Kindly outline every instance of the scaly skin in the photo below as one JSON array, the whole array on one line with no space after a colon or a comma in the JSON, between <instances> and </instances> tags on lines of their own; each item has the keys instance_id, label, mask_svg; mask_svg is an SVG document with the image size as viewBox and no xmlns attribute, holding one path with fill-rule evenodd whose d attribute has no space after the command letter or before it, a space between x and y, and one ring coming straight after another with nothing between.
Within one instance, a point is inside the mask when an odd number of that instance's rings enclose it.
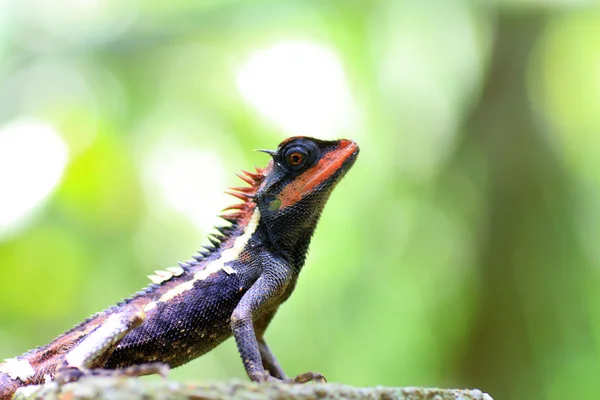
<instances>
[{"instance_id":1,"label":"scaly skin","mask_svg":"<svg viewBox=\"0 0 600 400\"><path fill-rule=\"evenodd\" d=\"M62 382L74 380L85 374L116 374L139 375L150 373L164 373L170 367L176 367L203 355L233 335L248 376L254 381L281 380L300 382L325 379L322 375L310 372L289 380L264 339L265 330L279 307L291 294L305 259L310 240L324 206L333 188L353 164L358 154L358 146L349 140L325 141L297 136L282 142L276 151L267 151L272 157L265 169L239 176L251 186L233 189L232 194L244 201L229 208L230 212L221 216L232 224L220 230L222 234L210 240L215 244L191 261L149 277L154 283L125 300L91 317L46 345L0 364L0 398L9 399L18 387L42 383L56 379Z\"/></svg>"}]
</instances>

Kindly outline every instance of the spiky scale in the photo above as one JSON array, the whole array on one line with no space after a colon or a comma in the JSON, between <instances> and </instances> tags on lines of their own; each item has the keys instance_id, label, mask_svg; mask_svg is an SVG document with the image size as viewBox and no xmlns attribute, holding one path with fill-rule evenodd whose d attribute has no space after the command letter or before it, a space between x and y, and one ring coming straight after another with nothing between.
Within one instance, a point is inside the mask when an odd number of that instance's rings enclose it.
<instances>
[{"instance_id":1,"label":"spiky scale","mask_svg":"<svg viewBox=\"0 0 600 400\"><path fill-rule=\"evenodd\" d=\"M240 173L236 174L236 176L237 176L245 182L252 185L254 183L254 179L252 179L252 177L245 176Z\"/></svg>"},{"instance_id":2,"label":"spiky scale","mask_svg":"<svg viewBox=\"0 0 600 400\"><path fill-rule=\"evenodd\" d=\"M159 284L163 282L164 279L160 276L156 275L148 275L147 277L155 284Z\"/></svg>"},{"instance_id":3,"label":"spiky scale","mask_svg":"<svg viewBox=\"0 0 600 400\"><path fill-rule=\"evenodd\" d=\"M239 204L234 204L223 209L223 211L234 210L245 210L243 209L247 206L246 205L242 203L237 203Z\"/></svg>"},{"instance_id":4,"label":"spiky scale","mask_svg":"<svg viewBox=\"0 0 600 400\"><path fill-rule=\"evenodd\" d=\"M228 222L234 226L238 223L240 216L238 212L234 212L236 213L223 213L219 215L219 217Z\"/></svg>"},{"instance_id":5,"label":"spiky scale","mask_svg":"<svg viewBox=\"0 0 600 400\"><path fill-rule=\"evenodd\" d=\"M168 267L167 270L175 276L179 276L183 274L185 271L183 268L179 267Z\"/></svg>"},{"instance_id":6,"label":"spiky scale","mask_svg":"<svg viewBox=\"0 0 600 400\"><path fill-rule=\"evenodd\" d=\"M253 196L243 193L231 191L225 191L225 193L244 201L246 201L253 198Z\"/></svg>"},{"instance_id":7,"label":"spiky scale","mask_svg":"<svg viewBox=\"0 0 600 400\"><path fill-rule=\"evenodd\" d=\"M261 152L271 155L269 156L274 156L277 152L275 150L263 149L256 149L255 151Z\"/></svg>"},{"instance_id":8,"label":"spiky scale","mask_svg":"<svg viewBox=\"0 0 600 400\"><path fill-rule=\"evenodd\" d=\"M212 233L211 236L213 237L220 242L221 242L227 238L225 236L221 234L219 228L215 227L215 231L216 229L219 233Z\"/></svg>"},{"instance_id":9,"label":"spiky scale","mask_svg":"<svg viewBox=\"0 0 600 400\"><path fill-rule=\"evenodd\" d=\"M218 238L219 238L222 242L231 231L231 229L230 227L220 226L215 226L215 228L220 234Z\"/></svg>"},{"instance_id":10,"label":"spiky scale","mask_svg":"<svg viewBox=\"0 0 600 400\"><path fill-rule=\"evenodd\" d=\"M248 194L252 194L255 192L255 188L251 187L230 187L230 189L234 191Z\"/></svg>"},{"instance_id":11,"label":"spiky scale","mask_svg":"<svg viewBox=\"0 0 600 400\"><path fill-rule=\"evenodd\" d=\"M166 279L170 279L172 276L172 274L167 271L158 270L154 270L156 276L157 275L161 277L166 280Z\"/></svg>"},{"instance_id":12,"label":"spiky scale","mask_svg":"<svg viewBox=\"0 0 600 400\"><path fill-rule=\"evenodd\" d=\"M262 174L253 173L248 171L243 170L242 173L246 174L249 177L254 181L255 181L259 180L262 176Z\"/></svg>"}]
</instances>

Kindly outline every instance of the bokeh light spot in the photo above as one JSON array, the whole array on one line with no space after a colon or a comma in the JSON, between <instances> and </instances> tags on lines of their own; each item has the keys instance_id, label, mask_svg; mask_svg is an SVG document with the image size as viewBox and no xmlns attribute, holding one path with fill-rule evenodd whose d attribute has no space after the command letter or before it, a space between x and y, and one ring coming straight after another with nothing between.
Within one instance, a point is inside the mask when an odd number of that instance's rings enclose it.
<instances>
[{"instance_id":1,"label":"bokeh light spot","mask_svg":"<svg viewBox=\"0 0 600 400\"><path fill-rule=\"evenodd\" d=\"M146 185L150 192L154 193L158 192L162 203L186 216L198 229L207 229L214 222L216 210L223 209L223 198L221 194L226 181L221 161L215 154L188 146L175 140L165 140L158 143L146 160L144 169Z\"/></svg>"},{"instance_id":2,"label":"bokeh light spot","mask_svg":"<svg viewBox=\"0 0 600 400\"><path fill-rule=\"evenodd\" d=\"M31 211L45 199L61 179L68 159L67 147L52 125L43 122L23 119L15 121L0 129L0 237L17 227Z\"/></svg>"},{"instance_id":3,"label":"bokeh light spot","mask_svg":"<svg viewBox=\"0 0 600 400\"><path fill-rule=\"evenodd\" d=\"M272 121L289 134L296 135L305 135L334 138L342 132L353 128L357 121L357 113L341 63L333 51L323 46L308 42L298 41L282 41L268 48L254 52L237 73L236 80L237 86L243 98L252 105L266 118Z\"/></svg>"}]
</instances>

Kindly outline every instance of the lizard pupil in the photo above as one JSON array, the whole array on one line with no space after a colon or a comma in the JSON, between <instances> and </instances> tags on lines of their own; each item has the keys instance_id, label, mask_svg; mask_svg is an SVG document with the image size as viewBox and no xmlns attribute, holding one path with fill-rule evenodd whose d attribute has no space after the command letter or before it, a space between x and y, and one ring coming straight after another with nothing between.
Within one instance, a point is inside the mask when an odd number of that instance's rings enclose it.
<instances>
[{"instance_id":1,"label":"lizard pupil","mask_svg":"<svg viewBox=\"0 0 600 400\"><path fill-rule=\"evenodd\" d=\"M303 155L302 154L298 152L294 152L289 156L289 160L290 164L295 166L300 164L301 163L303 159Z\"/></svg>"}]
</instances>

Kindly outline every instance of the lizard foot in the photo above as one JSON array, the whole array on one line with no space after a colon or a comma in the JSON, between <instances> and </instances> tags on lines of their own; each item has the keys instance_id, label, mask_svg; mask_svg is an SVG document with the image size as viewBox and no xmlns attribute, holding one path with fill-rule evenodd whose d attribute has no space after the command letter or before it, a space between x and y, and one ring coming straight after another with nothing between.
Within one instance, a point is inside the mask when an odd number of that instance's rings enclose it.
<instances>
[{"instance_id":1,"label":"lizard foot","mask_svg":"<svg viewBox=\"0 0 600 400\"><path fill-rule=\"evenodd\" d=\"M291 383L297 383L301 384L313 381L319 383L327 383L326 379L322 374L314 372L308 372L306 373L300 374L293 378L288 379L284 380L284 382Z\"/></svg>"},{"instance_id":2,"label":"lizard foot","mask_svg":"<svg viewBox=\"0 0 600 400\"><path fill-rule=\"evenodd\" d=\"M94 376L117 377L123 376L136 377L153 374L157 374L164 378L166 378L170 368L167 364L156 362L154 363L148 363L130 366L122 369L98 369L84 370L74 367L64 367L58 370L55 380L61 384L69 382L73 382L78 380L84 376Z\"/></svg>"},{"instance_id":3,"label":"lizard foot","mask_svg":"<svg viewBox=\"0 0 600 400\"><path fill-rule=\"evenodd\" d=\"M110 370L112 369L98 369L89 371L94 375L103 376L121 376L138 377L148 375L157 374L164 378L166 378L170 369L168 364L157 362L147 363L137 365L133 365L122 369Z\"/></svg>"},{"instance_id":4,"label":"lizard foot","mask_svg":"<svg viewBox=\"0 0 600 400\"><path fill-rule=\"evenodd\" d=\"M87 375L86 371L82 371L81 369L74 367L60 367L57 372L54 380L61 384L70 382L74 382L78 380L83 376Z\"/></svg>"}]
</instances>

